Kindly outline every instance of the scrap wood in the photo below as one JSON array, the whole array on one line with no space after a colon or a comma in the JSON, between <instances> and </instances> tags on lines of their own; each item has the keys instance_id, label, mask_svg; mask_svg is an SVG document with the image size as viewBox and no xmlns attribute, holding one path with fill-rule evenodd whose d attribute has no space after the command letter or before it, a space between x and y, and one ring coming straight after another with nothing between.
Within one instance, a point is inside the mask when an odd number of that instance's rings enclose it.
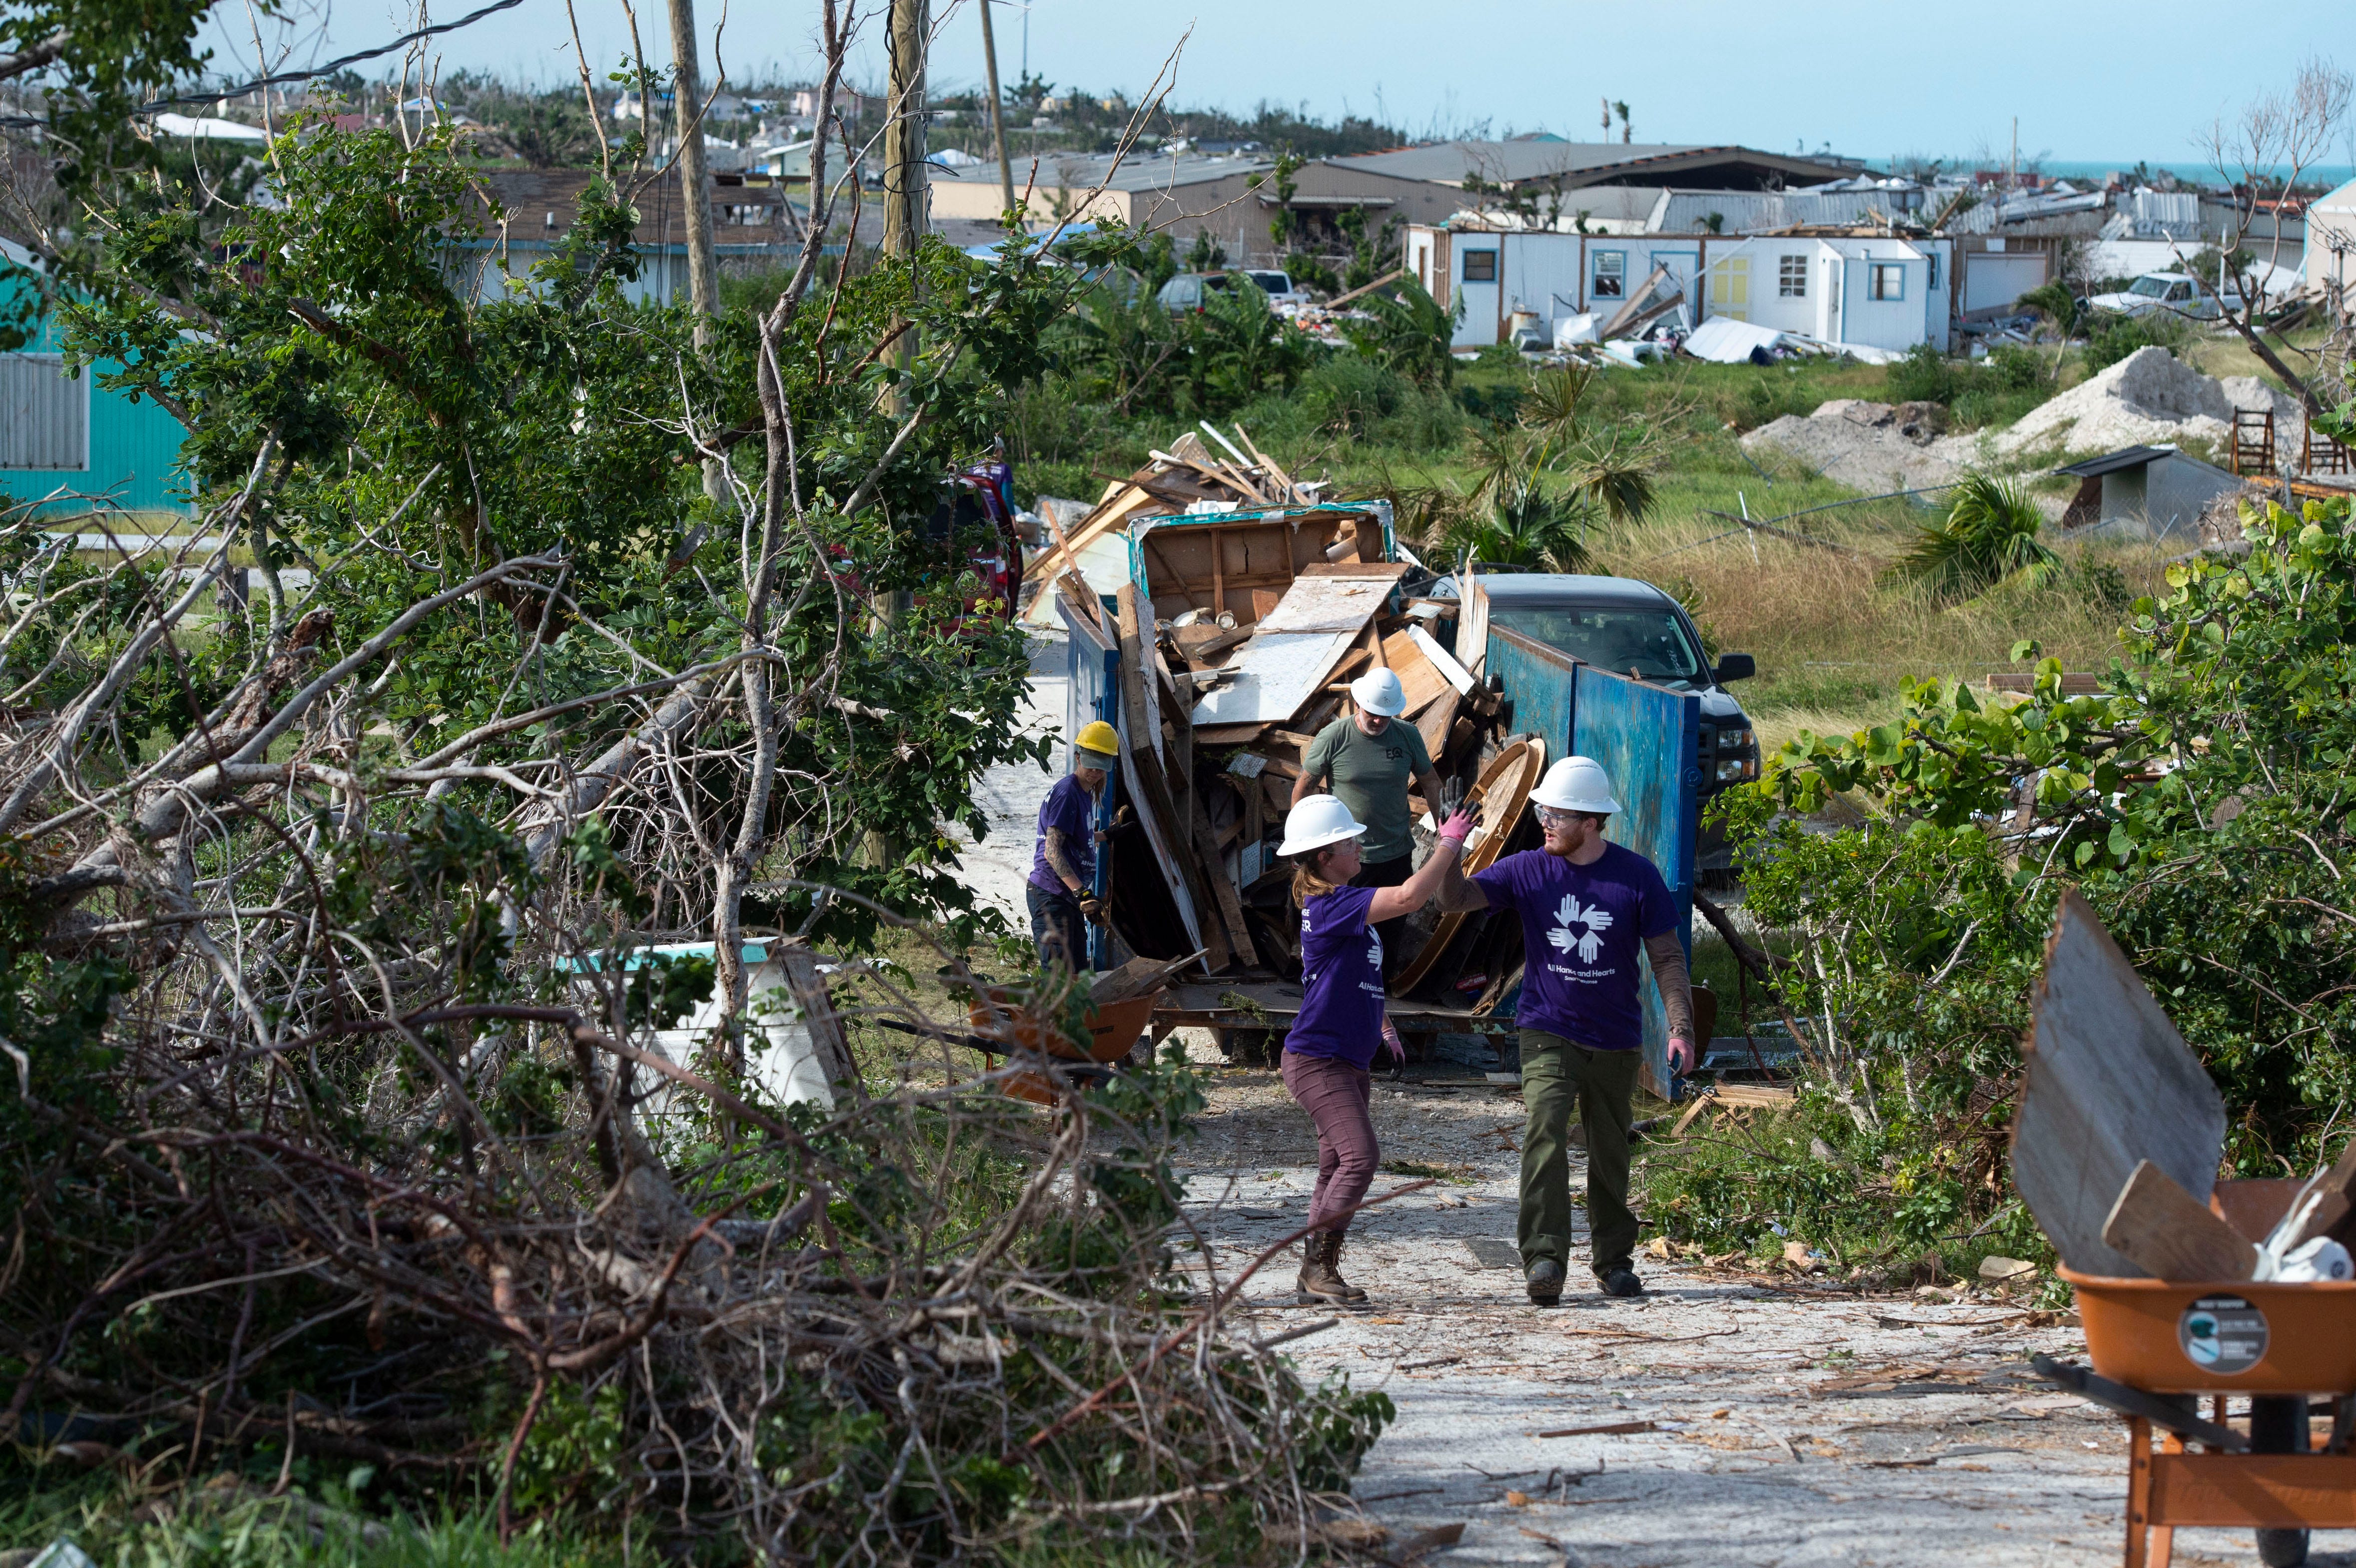
<instances>
[{"instance_id":1,"label":"scrap wood","mask_svg":"<svg viewBox=\"0 0 2356 1568\"><path fill-rule=\"evenodd\" d=\"M1622 336L1633 325L1634 318L1642 314L1660 283L1670 277L1666 264L1656 264L1639 289L1632 293L1617 311L1598 331L1599 339L1606 340Z\"/></svg>"},{"instance_id":2,"label":"scrap wood","mask_svg":"<svg viewBox=\"0 0 2356 1568\"><path fill-rule=\"evenodd\" d=\"M1182 816L1162 771L1160 758L1147 736L1141 734L1152 710L1147 702L1136 588L1125 583L1118 595L1122 700L1119 715L1127 735L1120 760L1140 824L1145 828L1190 940L1208 950L1207 968L1215 973L1227 968L1231 957L1226 936L1193 856L1183 852L1188 841L1181 833Z\"/></svg>"},{"instance_id":3,"label":"scrap wood","mask_svg":"<svg viewBox=\"0 0 2356 1568\"><path fill-rule=\"evenodd\" d=\"M1455 690L1448 676L1430 658L1419 642L1419 627L1390 634L1380 642L1383 661L1399 678L1406 697L1402 715L1410 717L1420 713L1445 693L1452 695Z\"/></svg>"},{"instance_id":4,"label":"scrap wood","mask_svg":"<svg viewBox=\"0 0 2356 1568\"><path fill-rule=\"evenodd\" d=\"M1179 971L1206 956L1205 950L1198 950L1180 959L1164 961L1148 958L1135 958L1120 967L1097 976L1090 987L1090 1000L1093 1005L1102 1006L1158 989Z\"/></svg>"},{"instance_id":5,"label":"scrap wood","mask_svg":"<svg viewBox=\"0 0 2356 1568\"><path fill-rule=\"evenodd\" d=\"M1392 271L1365 284L1337 296L1318 308L1329 312L1374 291L1389 285L1407 276L1407 270L1402 267Z\"/></svg>"},{"instance_id":6,"label":"scrap wood","mask_svg":"<svg viewBox=\"0 0 2356 1568\"><path fill-rule=\"evenodd\" d=\"M1224 923L1232 953L1248 965L1258 966L1259 959L1243 913L1237 890L1226 873L1223 852L1204 814L1197 811L1192 819L1193 840L1204 879L1209 883L1219 919Z\"/></svg>"},{"instance_id":7,"label":"scrap wood","mask_svg":"<svg viewBox=\"0 0 2356 1568\"><path fill-rule=\"evenodd\" d=\"M1235 427L1238 438L1258 461L1259 466L1279 481L1290 499L1299 504L1303 498L1299 486L1287 472L1262 453L1252 441L1246 430L1238 422Z\"/></svg>"},{"instance_id":8,"label":"scrap wood","mask_svg":"<svg viewBox=\"0 0 2356 1568\"><path fill-rule=\"evenodd\" d=\"M2223 1147L2227 1115L2217 1087L2083 899L2073 891L2063 894L2048 945L2043 975L2031 996L2031 1025L2022 1046L2026 1065L2009 1145L2016 1189L2065 1263L2084 1273L2136 1277L2148 1271L2104 1238L2110 1210L2141 1161L2147 1160L2186 1193L2204 1216Z\"/></svg>"},{"instance_id":9,"label":"scrap wood","mask_svg":"<svg viewBox=\"0 0 2356 1568\"><path fill-rule=\"evenodd\" d=\"M2104 1244L2131 1259L2149 1275L2170 1282L2250 1279L2255 1271L2259 1249L2147 1159L2139 1162L2120 1191L2100 1232Z\"/></svg>"}]
</instances>

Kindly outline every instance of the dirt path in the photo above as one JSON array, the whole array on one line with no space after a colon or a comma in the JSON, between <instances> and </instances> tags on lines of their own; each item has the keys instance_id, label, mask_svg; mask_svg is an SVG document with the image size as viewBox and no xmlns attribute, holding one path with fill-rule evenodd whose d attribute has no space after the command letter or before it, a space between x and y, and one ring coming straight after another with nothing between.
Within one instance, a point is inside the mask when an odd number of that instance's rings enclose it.
<instances>
[{"instance_id":1,"label":"dirt path","mask_svg":"<svg viewBox=\"0 0 2356 1568\"><path fill-rule=\"evenodd\" d=\"M1581 1261L1559 1309L1528 1306L1515 1267L1483 1267L1468 1239L1512 1243L1522 1106L1494 1092L1377 1086L1374 1114L1387 1160L1450 1168L1456 1179L1363 1215L1344 1260L1347 1275L1370 1293L1370 1307L1291 1348L1304 1371L1387 1392L1399 1415L1370 1455L1355 1488L1365 1514L1400 1541L1431 1526L1464 1525L1460 1543L1424 1559L1436 1564L1656 1565L2088 1565L2117 1563L2124 1531L2125 1450L2122 1424L2030 1377L2028 1353L2083 1356L2076 1329L2034 1329L1997 1301L1935 1304L1717 1274L1643 1258L1648 1298L1613 1303L1589 1291ZM1273 1072L1213 1070L1212 1106L1184 1159L1191 1209L1225 1280L1302 1221L1313 1177L1313 1132ZM1333 1315L1291 1305L1292 1253L1246 1285L1267 1336ZM2255 1563L2247 1531L2179 1531L2177 1564ZM1539 1439L1540 1431L1648 1422L1650 1430ZM2317 1564L2356 1562L2319 1549ZM1377 1194L1411 1179L1385 1174Z\"/></svg>"}]
</instances>

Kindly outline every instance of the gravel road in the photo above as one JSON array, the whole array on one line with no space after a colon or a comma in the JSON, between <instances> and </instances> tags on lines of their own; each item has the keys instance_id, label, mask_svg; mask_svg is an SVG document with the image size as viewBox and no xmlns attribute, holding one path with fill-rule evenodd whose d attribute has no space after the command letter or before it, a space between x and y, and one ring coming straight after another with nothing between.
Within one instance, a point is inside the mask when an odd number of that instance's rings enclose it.
<instances>
[{"instance_id":1,"label":"gravel road","mask_svg":"<svg viewBox=\"0 0 2356 1568\"><path fill-rule=\"evenodd\" d=\"M2117 1563L2123 1540L2126 1450L2122 1423L2032 1378L2029 1353L2083 1357L2077 1329L2028 1327L2027 1314L1996 1296L1939 1303L1902 1295L1862 1296L1803 1278L1735 1275L1644 1257L1647 1298L1617 1303L1592 1293L1578 1263L1561 1308L1530 1307L1515 1266L1485 1266L1468 1241L1513 1242L1520 1102L1485 1089L1446 1090L1378 1084L1373 1107L1387 1161L1448 1168L1453 1179L1361 1215L1344 1262L1346 1275L1371 1294L1368 1307L1291 1348L1304 1371L1387 1392L1400 1413L1365 1462L1355 1495L1391 1553L1426 1530L1462 1525L1458 1543L1424 1553L1431 1564L1648 1565L2088 1565ZM1313 1130L1269 1071L1213 1071L1212 1107L1184 1157L1191 1212L1225 1280L1303 1221L1314 1174ZM1297 1250L1274 1259L1245 1289L1261 1337L1334 1314L1291 1304ZM2256 1563L2247 1531L2179 1531L2178 1565ZM2316 1564L2356 1563L2356 1535L2318 1536ZM1648 1429L1548 1438L1536 1433L1629 1424ZM1377 1194L1413 1179L1384 1175Z\"/></svg>"}]
</instances>

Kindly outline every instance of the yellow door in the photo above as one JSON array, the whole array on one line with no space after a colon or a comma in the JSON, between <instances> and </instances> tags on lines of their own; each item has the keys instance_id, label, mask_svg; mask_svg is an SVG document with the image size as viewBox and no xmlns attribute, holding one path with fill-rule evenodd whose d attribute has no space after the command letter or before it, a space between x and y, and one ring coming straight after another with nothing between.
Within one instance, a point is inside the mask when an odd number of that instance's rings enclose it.
<instances>
[{"instance_id":1,"label":"yellow door","mask_svg":"<svg viewBox=\"0 0 2356 1568\"><path fill-rule=\"evenodd\" d=\"M1710 295L1711 314L1747 321L1749 272L1749 257L1734 257L1719 261L1710 268Z\"/></svg>"}]
</instances>

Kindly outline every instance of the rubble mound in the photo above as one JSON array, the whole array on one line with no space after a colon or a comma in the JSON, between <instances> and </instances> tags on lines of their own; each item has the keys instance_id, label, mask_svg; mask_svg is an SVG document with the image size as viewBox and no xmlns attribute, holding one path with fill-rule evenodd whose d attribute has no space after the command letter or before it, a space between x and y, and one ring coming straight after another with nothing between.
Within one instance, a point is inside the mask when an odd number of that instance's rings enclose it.
<instances>
[{"instance_id":1,"label":"rubble mound","mask_svg":"<svg viewBox=\"0 0 2356 1568\"><path fill-rule=\"evenodd\" d=\"M2050 445L2080 452L2106 452L2135 444L2158 444L2195 439L2221 444L2230 441L2233 408L2218 381L2179 361L2164 348L2147 346L2029 412L1997 439L1998 451L2010 455Z\"/></svg>"},{"instance_id":2,"label":"rubble mound","mask_svg":"<svg viewBox=\"0 0 2356 1568\"><path fill-rule=\"evenodd\" d=\"M1954 483L1972 456L1967 441L1957 452L1945 450L1960 438L1936 439L1945 413L1934 404L1911 403L1897 406L1858 400L1836 400L1824 403L1810 416L1787 415L1740 437L1745 452L1771 451L1794 457L1832 480L1868 495Z\"/></svg>"}]
</instances>

